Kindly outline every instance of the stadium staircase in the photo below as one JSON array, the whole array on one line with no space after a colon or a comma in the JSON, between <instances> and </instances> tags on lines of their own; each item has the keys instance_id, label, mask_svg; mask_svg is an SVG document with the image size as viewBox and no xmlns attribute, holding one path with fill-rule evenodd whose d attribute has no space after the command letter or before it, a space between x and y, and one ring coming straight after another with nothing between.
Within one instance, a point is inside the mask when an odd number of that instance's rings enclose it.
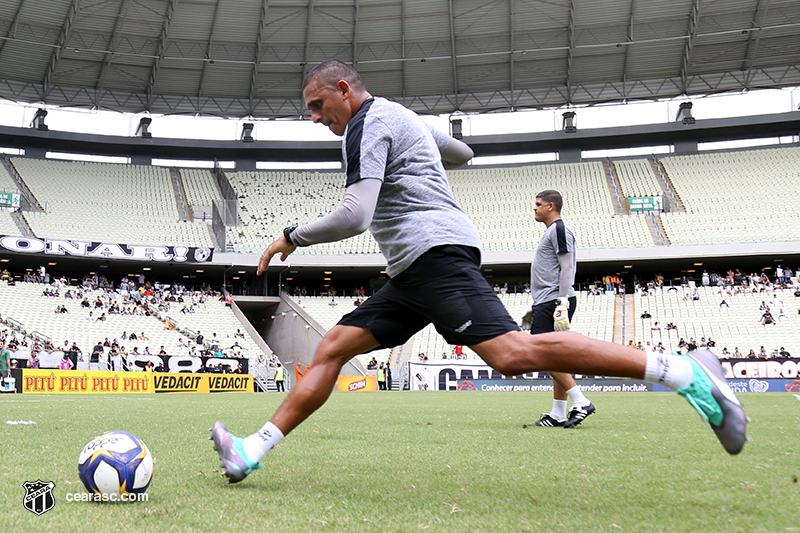
<instances>
[{"instance_id":1,"label":"stadium staircase","mask_svg":"<svg viewBox=\"0 0 800 533\"><path fill-rule=\"evenodd\" d=\"M627 206L616 171L614 164L610 160L603 163L604 173L607 181L611 198L616 214L630 214Z\"/></svg>"},{"instance_id":2,"label":"stadium staircase","mask_svg":"<svg viewBox=\"0 0 800 533\"><path fill-rule=\"evenodd\" d=\"M44 212L44 209L25 182L8 156L2 156L2 163L8 174L16 184L24 200L23 204L23 208Z\"/></svg>"},{"instance_id":3,"label":"stadium staircase","mask_svg":"<svg viewBox=\"0 0 800 533\"><path fill-rule=\"evenodd\" d=\"M176 200L176 203L179 214L182 221L193 221L188 205L186 194L179 169L173 168L170 172L171 181Z\"/></svg>"},{"instance_id":4,"label":"stadium staircase","mask_svg":"<svg viewBox=\"0 0 800 533\"><path fill-rule=\"evenodd\" d=\"M11 213L11 217L20 232L19 235L26 237L35 237L27 221L21 211Z\"/></svg>"},{"instance_id":5,"label":"stadium staircase","mask_svg":"<svg viewBox=\"0 0 800 533\"><path fill-rule=\"evenodd\" d=\"M651 166L664 195L665 205L665 210L671 212L684 212L686 211L674 188L674 187L661 163L656 156L652 156L649 160Z\"/></svg>"}]
</instances>

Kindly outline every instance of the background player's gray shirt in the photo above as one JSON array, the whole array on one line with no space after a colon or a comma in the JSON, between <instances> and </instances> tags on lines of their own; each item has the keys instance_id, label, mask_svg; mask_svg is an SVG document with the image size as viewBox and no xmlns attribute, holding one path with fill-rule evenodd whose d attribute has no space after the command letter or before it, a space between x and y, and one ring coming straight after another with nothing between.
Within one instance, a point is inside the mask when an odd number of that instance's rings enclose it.
<instances>
[{"instance_id":1,"label":"background player's gray shirt","mask_svg":"<svg viewBox=\"0 0 800 533\"><path fill-rule=\"evenodd\" d=\"M574 234L571 228L560 219L550 225L546 230L536 250L535 257L531 267L531 292L533 299L533 305L538 305L542 303L554 300L558 297L561 268L558 261L558 254L573 252L573 272L576 272L576 246ZM575 296L573 273L568 297Z\"/></svg>"},{"instance_id":2,"label":"background player's gray shirt","mask_svg":"<svg viewBox=\"0 0 800 533\"><path fill-rule=\"evenodd\" d=\"M477 230L455 199L449 185L439 152L447 146L449 139L447 135L426 125L416 114L399 104L377 97L366 101L347 126L343 141L343 150L348 186L363 178L379 178L383 182L370 229L388 263L387 273L391 278L402 272L426 251L436 246L451 244L471 246L480 249L480 241Z\"/></svg>"}]
</instances>

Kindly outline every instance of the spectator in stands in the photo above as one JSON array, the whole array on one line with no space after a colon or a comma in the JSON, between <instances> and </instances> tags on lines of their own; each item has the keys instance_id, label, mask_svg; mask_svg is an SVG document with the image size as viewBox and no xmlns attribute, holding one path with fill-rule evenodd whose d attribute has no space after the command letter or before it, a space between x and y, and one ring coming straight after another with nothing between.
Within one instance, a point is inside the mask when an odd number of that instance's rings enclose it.
<instances>
[{"instance_id":1,"label":"spectator in stands","mask_svg":"<svg viewBox=\"0 0 800 533\"><path fill-rule=\"evenodd\" d=\"M94 318L93 313L94 312L90 311L86 318L86 320L92 322L90 321L95 321L95 316Z\"/></svg>"},{"instance_id":2,"label":"spectator in stands","mask_svg":"<svg viewBox=\"0 0 800 533\"><path fill-rule=\"evenodd\" d=\"M702 274L701 281L703 286L705 287L710 285L710 276L706 269L704 270Z\"/></svg>"},{"instance_id":3,"label":"spectator in stands","mask_svg":"<svg viewBox=\"0 0 800 533\"><path fill-rule=\"evenodd\" d=\"M199 346L203 346L204 341L204 337L199 330L198 331L195 338L196 344Z\"/></svg>"},{"instance_id":4,"label":"spectator in stands","mask_svg":"<svg viewBox=\"0 0 800 533\"><path fill-rule=\"evenodd\" d=\"M673 322L672 324L671 322L667 324L666 329L667 330L673 330L677 331L677 327Z\"/></svg>"},{"instance_id":5,"label":"spectator in stands","mask_svg":"<svg viewBox=\"0 0 800 533\"><path fill-rule=\"evenodd\" d=\"M758 357L764 359L768 358L768 354L764 346L762 345L759 350L758 355Z\"/></svg>"},{"instance_id":6,"label":"spectator in stands","mask_svg":"<svg viewBox=\"0 0 800 533\"><path fill-rule=\"evenodd\" d=\"M778 353L778 356L782 358L788 358L790 357L790 353L787 351L786 351L784 347L781 347Z\"/></svg>"},{"instance_id":7,"label":"spectator in stands","mask_svg":"<svg viewBox=\"0 0 800 533\"><path fill-rule=\"evenodd\" d=\"M729 355L731 355L726 347L724 347L721 353L721 356L726 357L726 358L731 356Z\"/></svg>"},{"instance_id":8,"label":"spectator in stands","mask_svg":"<svg viewBox=\"0 0 800 533\"><path fill-rule=\"evenodd\" d=\"M776 318L781 319L788 318L788 315L783 311L785 310L781 308L779 311L778 317Z\"/></svg>"},{"instance_id":9,"label":"spectator in stands","mask_svg":"<svg viewBox=\"0 0 800 533\"><path fill-rule=\"evenodd\" d=\"M70 370L74 368L74 366L73 362L69 359L69 354L65 353L64 353L60 362L60 369L63 370Z\"/></svg>"},{"instance_id":10,"label":"spectator in stands","mask_svg":"<svg viewBox=\"0 0 800 533\"><path fill-rule=\"evenodd\" d=\"M697 288L695 288L692 294L692 300L695 301L699 301L700 299L700 294Z\"/></svg>"},{"instance_id":11,"label":"spectator in stands","mask_svg":"<svg viewBox=\"0 0 800 533\"><path fill-rule=\"evenodd\" d=\"M729 304L723 299L720 304L719 307L722 308L728 308L729 306Z\"/></svg>"},{"instance_id":12,"label":"spectator in stands","mask_svg":"<svg viewBox=\"0 0 800 533\"><path fill-rule=\"evenodd\" d=\"M641 316L642 319L648 319L652 318L651 313L650 315L649 311L645 311Z\"/></svg>"},{"instance_id":13,"label":"spectator in stands","mask_svg":"<svg viewBox=\"0 0 800 533\"><path fill-rule=\"evenodd\" d=\"M98 321L106 321L106 314L104 313L102 313L100 317L97 318Z\"/></svg>"},{"instance_id":14,"label":"spectator in stands","mask_svg":"<svg viewBox=\"0 0 800 533\"><path fill-rule=\"evenodd\" d=\"M690 337L689 341L686 344L687 351L691 352L697 349L697 342L692 338L694 337Z\"/></svg>"},{"instance_id":15,"label":"spectator in stands","mask_svg":"<svg viewBox=\"0 0 800 533\"><path fill-rule=\"evenodd\" d=\"M159 351L159 355L168 355L166 351L164 346L162 344Z\"/></svg>"},{"instance_id":16,"label":"spectator in stands","mask_svg":"<svg viewBox=\"0 0 800 533\"><path fill-rule=\"evenodd\" d=\"M374 357L368 362L367 366L367 370L376 370L377 368L377 362L375 358Z\"/></svg>"},{"instance_id":17,"label":"spectator in stands","mask_svg":"<svg viewBox=\"0 0 800 533\"><path fill-rule=\"evenodd\" d=\"M336 299L332 299L330 303L328 304L330 307L334 307L338 305L338 303L334 300Z\"/></svg>"},{"instance_id":18,"label":"spectator in stands","mask_svg":"<svg viewBox=\"0 0 800 533\"><path fill-rule=\"evenodd\" d=\"M152 361L147 361L144 368L144 372L153 373L155 372L155 369Z\"/></svg>"},{"instance_id":19,"label":"spectator in stands","mask_svg":"<svg viewBox=\"0 0 800 533\"><path fill-rule=\"evenodd\" d=\"M774 324L775 320L773 316L768 309L762 315L761 320L761 325Z\"/></svg>"},{"instance_id":20,"label":"spectator in stands","mask_svg":"<svg viewBox=\"0 0 800 533\"><path fill-rule=\"evenodd\" d=\"M239 330L241 329L237 329L236 333L234 335L235 338L240 338L244 339L245 337L245 335Z\"/></svg>"},{"instance_id":21,"label":"spectator in stands","mask_svg":"<svg viewBox=\"0 0 800 533\"><path fill-rule=\"evenodd\" d=\"M144 334L146 333L142 332L139 337L140 340L151 340Z\"/></svg>"}]
</instances>

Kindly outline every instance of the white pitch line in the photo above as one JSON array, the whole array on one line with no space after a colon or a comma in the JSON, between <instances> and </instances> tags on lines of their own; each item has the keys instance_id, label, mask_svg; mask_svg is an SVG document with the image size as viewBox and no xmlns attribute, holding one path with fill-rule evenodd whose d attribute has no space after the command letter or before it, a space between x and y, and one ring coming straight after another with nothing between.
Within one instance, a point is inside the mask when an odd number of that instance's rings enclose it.
<instances>
[{"instance_id":1,"label":"white pitch line","mask_svg":"<svg viewBox=\"0 0 800 533\"><path fill-rule=\"evenodd\" d=\"M798 394L794 394L795 397L799 400L800 400L800 395Z\"/></svg>"}]
</instances>

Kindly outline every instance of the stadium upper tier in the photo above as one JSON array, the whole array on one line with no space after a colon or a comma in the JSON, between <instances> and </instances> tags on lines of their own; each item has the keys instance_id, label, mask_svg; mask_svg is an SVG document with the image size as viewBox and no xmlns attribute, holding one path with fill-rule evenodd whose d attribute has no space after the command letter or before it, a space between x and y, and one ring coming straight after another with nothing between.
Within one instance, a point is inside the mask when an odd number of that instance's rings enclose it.
<instances>
[{"instance_id":1,"label":"stadium upper tier","mask_svg":"<svg viewBox=\"0 0 800 533\"><path fill-rule=\"evenodd\" d=\"M666 213L661 217L664 229L672 244L693 244L798 240L800 236L800 212L797 208L800 195L800 146L792 147L665 157L660 160L686 212Z\"/></svg>"},{"instance_id":2,"label":"stadium upper tier","mask_svg":"<svg viewBox=\"0 0 800 533\"><path fill-rule=\"evenodd\" d=\"M132 244L175 245L213 247L207 224L181 222L169 170L161 167L43 160L24 158L13 158L12 163L45 211L26 212L25 216L34 234L39 237Z\"/></svg>"},{"instance_id":3,"label":"stadium upper tier","mask_svg":"<svg viewBox=\"0 0 800 533\"><path fill-rule=\"evenodd\" d=\"M664 239L657 234L662 231L668 244L739 243L800 240L800 212L796 208L796 198L800 197L800 146L664 157L658 161L643 159L619 160L609 164L598 162L540 164L497 168L468 168L448 172L453 194L478 227L485 251L526 251L535 249L545 228L533 219L534 194L546 189L558 189L564 196L563 216L576 232L579 249L655 246ZM182 170L178 173L159 167L56 161L16 157L11 160L22 179L45 210L23 213L36 237L141 244L213 246L207 225L180 221L178 204L205 208L222 197L210 171ZM310 222L339 207L344 195L344 175L336 172L268 171L228 172L229 181L238 194L241 225L226 228L227 249L239 253L259 253L290 224ZM625 197L661 195L671 187L683 208L652 218L626 214ZM368 231L347 240L297 249L297 254L376 254L380 251ZM4 233L16 233L12 220L4 215L0 220ZM0 187L13 188L17 185L0 171ZM655 174L654 165L661 164L666 177ZM614 200L615 180L623 196ZM185 202L176 202L176 194L183 195Z\"/></svg>"},{"instance_id":4,"label":"stadium upper tier","mask_svg":"<svg viewBox=\"0 0 800 533\"><path fill-rule=\"evenodd\" d=\"M616 215L602 164L598 162L570 164L557 164L498 168L455 170L448 173L452 189L458 201L477 225L485 251L533 250L546 228L532 219L536 192L552 188L558 189L565 197L564 215L579 236L578 245L583 248L595 248L629 246L650 246L654 244L644 219L638 216ZM228 174L231 182L240 195L241 218L246 225L228 229L228 239L237 252L260 252L289 225L310 221L329 212L340 204L344 195L344 175L335 173L301 172L240 172ZM379 253L377 245L366 233L344 241L297 249L301 253Z\"/></svg>"}]
</instances>

